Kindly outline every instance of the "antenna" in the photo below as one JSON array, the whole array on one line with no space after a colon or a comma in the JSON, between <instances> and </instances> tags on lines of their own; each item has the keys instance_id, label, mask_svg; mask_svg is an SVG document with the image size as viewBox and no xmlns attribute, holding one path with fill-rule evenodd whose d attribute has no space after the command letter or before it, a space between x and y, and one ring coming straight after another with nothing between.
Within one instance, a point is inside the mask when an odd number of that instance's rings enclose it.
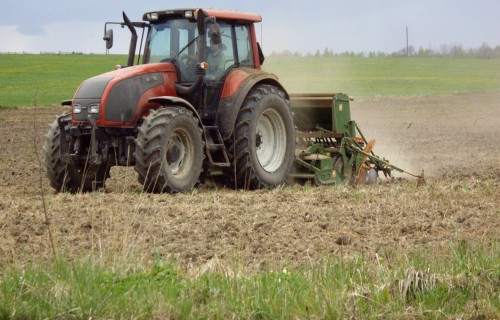
<instances>
[{"instance_id":1,"label":"antenna","mask_svg":"<svg viewBox=\"0 0 500 320\"><path fill-rule=\"evenodd\" d=\"M260 43L262 49L263 47L263 22L261 22L260 25L261 32L260 39Z\"/></svg>"}]
</instances>

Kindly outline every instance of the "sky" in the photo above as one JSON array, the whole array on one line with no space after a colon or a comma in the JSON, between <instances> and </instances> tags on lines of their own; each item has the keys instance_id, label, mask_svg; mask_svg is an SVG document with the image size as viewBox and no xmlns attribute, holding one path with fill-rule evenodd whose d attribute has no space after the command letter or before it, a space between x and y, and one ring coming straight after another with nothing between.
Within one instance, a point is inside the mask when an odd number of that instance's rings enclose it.
<instances>
[{"instance_id":1,"label":"sky","mask_svg":"<svg viewBox=\"0 0 500 320\"><path fill-rule=\"evenodd\" d=\"M264 20L257 28L264 53L279 52L287 50L292 52L311 53L327 48L336 52L352 51L357 52L390 52L398 51L406 46L406 28L408 28L409 42L417 51L420 47L439 50L442 45L461 45L465 48L479 48L484 42L493 47L500 45L500 0L319 0L315 1L273 0L234 1L228 0L181 0L177 1L159 0L16 0L2 2L0 13L0 52L66 52L105 53L105 45L102 39L105 21L122 22L122 11L126 12L132 21L140 21L144 12L166 9L192 7L207 7L259 13ZM115 44L110 53L124 53L128 51L129 31L115 29Z\"/></svg>"}]
</instances>

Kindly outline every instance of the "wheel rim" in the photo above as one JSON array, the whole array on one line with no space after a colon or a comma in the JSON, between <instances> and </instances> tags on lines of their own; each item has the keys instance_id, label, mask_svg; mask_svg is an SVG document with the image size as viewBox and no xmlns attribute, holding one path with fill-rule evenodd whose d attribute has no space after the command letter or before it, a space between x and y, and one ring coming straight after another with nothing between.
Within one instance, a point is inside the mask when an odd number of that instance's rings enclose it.
<instances>
[{"instance_id":1,"label":"wheel rim","mask_svg":"<svg viewBox=\"0 0 500 320\"><path fill-rule=\"evenodd\" d=\"M186 175L189 171L192 165L193 161L194 150L192 140L188 133L185 131L180 129L173 132L168 138L166 142L166 151L165 155L166 167L172 174L178 178L181 178Z\"/></svg>"},{"instance_id":2,"label":"wheel rim","mask_svg":"<svg viewBox=\"0 0 500 320\"><path fill-rule=\"evenodd\" d=\"M284 122L279 113L272 109L268 109L258 119L256 130L256 153L258 161L264 170L268 172L275 172L283 163L286 151L286 130Z\"/></svg>"}]
</instances>

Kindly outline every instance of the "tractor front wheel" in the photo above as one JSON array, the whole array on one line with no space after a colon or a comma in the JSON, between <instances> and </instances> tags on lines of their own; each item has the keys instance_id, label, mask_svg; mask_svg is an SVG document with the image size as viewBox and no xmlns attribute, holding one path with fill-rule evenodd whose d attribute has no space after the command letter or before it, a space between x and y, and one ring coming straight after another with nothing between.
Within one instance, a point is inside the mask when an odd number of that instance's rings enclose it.
<instances>
[{"instance_id":1,"label":"tractor front wheel","mask_svg":"<svg viewBox=\"0 0 500 320\"><path fill-rule=\"evenodd\" d=\"M64 159L65 155L61 155L61 131L58 123L59 119L66 123L69 119L71 114L63 114L50 125L43 148L44 152L44 162L47 170L46 173L51 185L56 191L61 192L68 191L73 193L78 192L87 192L96 190L103 187L107 178L109 178L110 168L107 163L99 165L91 164L89 159L80 163L70 158ZM70 143L71 139L68 139L68 148L65 148L71 152L76 150ZM88 149L80 145L81 150L88 153ZM69 133L66 129L66 137L70 137Z\"/></svg>"},{"instance_id":2,"label":"tractor front wheel","mask_svg":"<svg viewBox=\"0 0 500 320\"><path fill-rule=\"evenodd\" d=\"M146 191L158 193L163 192L174 193L187 191L195 187L199 182L204 160L202 132L197 118L193 116L192 112L182 107L169 107L153 111L146 117L138 132L135 155L136 162L135 169L139 175L138 179Z\"/></svg>"}]
</instances>

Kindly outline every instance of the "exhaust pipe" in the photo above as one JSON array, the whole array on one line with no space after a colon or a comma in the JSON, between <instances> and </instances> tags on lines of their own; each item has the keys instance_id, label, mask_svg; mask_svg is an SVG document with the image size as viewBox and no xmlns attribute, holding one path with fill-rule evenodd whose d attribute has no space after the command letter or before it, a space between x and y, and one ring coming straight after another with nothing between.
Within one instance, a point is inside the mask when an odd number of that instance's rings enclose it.
<instances>
[{"instance_id":1,"label":"exhaust pipe","mask_svg":"<svg viewBox=\"0 0 500 320\"><path fill-rule=\"evenodd\" d=\"M131 22L123 10L123 17L125 25L128 27L131 33L131 37L128 56L127 66L133 66L135 55L137 40L138 37L135 29Z\"/></svg>"}]
</instances>

